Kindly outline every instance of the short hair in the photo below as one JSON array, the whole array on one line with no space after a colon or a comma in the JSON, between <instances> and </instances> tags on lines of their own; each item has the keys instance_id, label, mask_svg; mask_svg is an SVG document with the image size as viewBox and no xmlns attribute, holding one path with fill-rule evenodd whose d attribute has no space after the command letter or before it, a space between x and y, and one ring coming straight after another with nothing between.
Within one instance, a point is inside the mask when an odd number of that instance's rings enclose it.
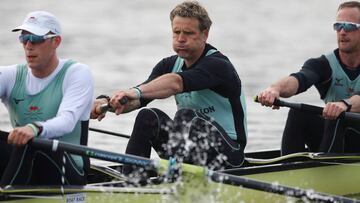
<instances>
[{"instance_id":1,"label":"short hair","mask_svg":"<svg viewBox=\"0 0 360 203\"><path fill-rule=\"evenodd\" d=\"M338 10L338 11L344 8L357 8L360 14L360 2L356 1L346 1L348 2L344 2L339 5ZM360 19L358 19L359 20L360 22Z\"/></svg>"},{"instance_id":2,"label":"short hair","mask_svg":"<svg viewBox=\"0 0 360 203\"><path fill-rule=\"evenodd\" d=\"M212 22L205 8L200 5L197 1L186 1L180 4L179 4L172 10L170 14L170 17L171 23L175 17L178 16L183 17L194 18L198 19L199 23L199 29L202 31L208 29L210 29Z\"/></svg>"},{"instance_id":3,"label":"short hair","mask_svg":"<svg viewBox=\"0 0 360 203\"><path fill-rule=\"evenodd\" d=\"M347 1L349 2L344 2L339 5L338 10L340 10L344 8L358 8L360 12L360 2L356 1Z\"/></svg>"}]
</instances>

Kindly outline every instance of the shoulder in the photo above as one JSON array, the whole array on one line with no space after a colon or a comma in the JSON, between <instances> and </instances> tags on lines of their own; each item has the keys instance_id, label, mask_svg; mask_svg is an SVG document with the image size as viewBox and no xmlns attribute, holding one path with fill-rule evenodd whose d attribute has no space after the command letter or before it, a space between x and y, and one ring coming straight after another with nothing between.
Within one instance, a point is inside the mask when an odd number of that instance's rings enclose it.
<instances>
[{"instance_id":1,"label":"shoulder","mask_svg":"<svg viewBox=\"0 0 360 203\"><path fill-rule=\"evenodd\" d=\"M16 76L17 70L18 65L12 65L8 66L0 66L0 77L3 81L4 80L6 79L7 81L11 80L15 80Z\"/></svg>"},{"instance_id":2,"label":"shoulder","mask_svg":"<svg viewBox=\"0 0 360 203\"><path fill-rule=\"evenodd\" d=\"M177 58L178 58L177 55L175 55L168 57L164 58L157 63L153 69L153 70L150 77L151 78L157 77L159 75L171 72L173 67L175 63Z\"/></svg>"},{"instance_id":3,"label":"shoulder","mask_svg":"<svg viewBox=\"0 0 360 203\"><path fill-rule=\"evenodd\" d=\"M71 64L68 69L66 73L66 75L79 75L79 77L82 73L83 75L84 76L88 76L90 75L91 77L91 70L89 66L83 63L79 62L74 62L76 63Z\"/></svg>"},{"instance_id":4,"label":"shoulder","mask_svg":"<svg viewBox=\"0 0 360 203\"><path fill-rule=\"evenodd\" d=\"M330 68L330 66L328 61L325 56L326 55L322 55L319 57L315 58L311 58L306 61L305 60L304 67L313 68Z\"/></svg>"},{"instance_id":5,"label":"shoulder","mask_svg":"<svg viewBox=\"0 0 360 203\"><path fill-rule=\"evenodd\" d=\"M157 65L158 66L170 67L170 66L172 67L175 63L176 59L177 61L178 56L177 55L173 55L162 59Z\"/></svg>"},{"instance_id":6,"label":"shoulder","mask_svg":"<svg viewBox=\"0 0 360 203\"><path fill-rule=\"evenodd\" d=\"M329 62L325 56L326 55L322 55L319 57L315 58L311 58L306 61L303 66L301 72L315 74L319 81L317 82L321 82L328 81L330 77L331 79L332 71Z\"/></svg>"},{"instance_id":7,"label":"shoulder","mask_svg":"<svg viewBox=\"0 0 360 203\"><path fill-rule=\"evenodd\" d=\"M91 72L90 69L90 67L86 64L79 62L75 61L74 63L69 66L69 70L73 72L79 71L82 72Z\"/></svg>"},{"instance_id":8,"label":"shoulder","mask_svg":"<svg viewBox=\"0 0 360 203\"><path fill-rule=\"evenodd\" d=\"M229 58L219 51L216 52L210 55L204 57L200 60L198 64L199 68L202 68L206 69L211 72L218 72L224 74L222 73L231 72L231 74L234 70L235 69Z\"/></svg>"},{"instance_id":9,"label":"shoulder","mask_svg":"<svg viewBox=\"0 0 360 203\"><path fill-rule=\"evenodd\" d=\"M17 69L18 64L17 66L16 64L14 65L4 66L0 66L0 76L4 74L12 74L16 73Z\"/></svg>"},{"instance_id":10,"label":"shoulder","mask_svg":"<svg viewBox=\"0 0 360 203\"><path fill-rule=\"evenodd\" d=\"M205 53L207 53L212 50L216 50L215 52L207 56L205 56L201 59L200 63L205 63L209 68L209 66L212 67L212 66L219 67L219 66L224 67L231 67L233 66L228 57L226 56L219 50L213 46L209 44L206 44L205 49Z\"/></svg>"},{"instance_id":11,"label":"shoulder","mask_svg":"<svg viewBox=\"0 0 360 203\"><path fill-rule=\"evenodd\" d=\"M76 62L69 66L69 67L67 71L66 70L65 80L67 80L73 82L77 81L81 81L86 84L92 83L93 79L91 71L89 66L83 63L79 62Z\"/></svg>"},{"instance_id":12,"label":"shoulder","mask_svg":"<svg viewBox=\"0 0 360 203\"><path fill-rule=\"evenodd\" d=\"M17 71L17 65L11 65L9 66L0 66L0 97L3 98L5 97L3 96L9 96L10 93L15 83Z\"/></svg>"}]
</instances>

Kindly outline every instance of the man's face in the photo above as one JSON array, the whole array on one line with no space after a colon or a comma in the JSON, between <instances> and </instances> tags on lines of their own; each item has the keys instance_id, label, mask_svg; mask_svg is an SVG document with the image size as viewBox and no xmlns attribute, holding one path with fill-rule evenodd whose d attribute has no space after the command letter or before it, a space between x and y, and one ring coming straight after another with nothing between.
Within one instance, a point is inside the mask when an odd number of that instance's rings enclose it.
<instances>
[{"instance_id":1,"label":"man's face","mask_svg":"<svg viewBox=\"0 0 360 203\"><path fill-rule=\"evenodd\" d=\"M343 29L342 29L338 31L337 32L337 39L338 45L340 52L348 53L348 54L360 51L360 29L358 29L354 31L347 32ZM339 10L337 14L336 21L339 22L348 22L360 24L360 11L356 8L344 8L340 10Z\"/></svg>"},{"instance_id":2,"label":"man's face","mask_svg":"<svg viewBox=\"0 0 360 203\"><path fill-rule=\"evenodd\" d=\"M199 26L199 21L194 18L188 18L176 16L172 21L173 43L173 50L177 53L179 57L183 58L188 61L195 62L201 55L203 51L208 35L208 30L200 31Z\"/></svg>"},{"instance_id":3,"label":"man's face","mask_svg":"<svg viewBox=\"0 0 360 203\"><path fill-rule=\"evenodd\" d=\"M31 42L31 40L29 40L22 42L23 47L25 52L26 62L27 60L28 65L31 69L35 69L41 71L41 69L46 68L49 63L51 59L55 54L55 51L58 45L58 44L55 39L51 38L38 42ZM22 31L21 35L31 35L33 34L25 31Z\"/></svg>"}]
</instances>

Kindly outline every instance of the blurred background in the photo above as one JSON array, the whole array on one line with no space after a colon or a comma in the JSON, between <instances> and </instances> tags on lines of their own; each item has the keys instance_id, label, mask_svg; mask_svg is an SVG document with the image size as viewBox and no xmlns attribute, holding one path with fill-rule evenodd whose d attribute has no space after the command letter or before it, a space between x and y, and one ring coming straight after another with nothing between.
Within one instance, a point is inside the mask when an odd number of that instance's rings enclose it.
<instances>
[{"instance_id":1,"label":"blurred background","mask_svg":"<svg viewBox=\"0 0 360 203\"><path fill-rule=\"evenodd\" d=\"M280 0L240 0L228 0L222 1L200 0L201 4L206 8L213 22L208 41L231 59L242 81L247 100L248 122L248 143L246 151L252 151L280 147L281 137L288 109L284 108L276 111L253 102L253 97L260 91L278 79L298 70L308 58L317 57L336 48L336 34L332 28L338 5L343 1L333 0L294 0L290 1ZM7 65L25 63L22 47L18 40L18 34L9 31L21 24L27 13L36 10L46 10L57 16L63 27L63 41L58 53L61 58L71 58L90 65L95 83L95 96L102 94L111 95L113 91L134 86L145 80L155 64L163 58L174 54L171 45L171 30L169 13L181 0L134 0L130 1L118 0L97 1L93 0L64 0L60 1L50 0L1 0L0 15L0 44L1 48L0 65ZM137 111L118 116L109 114L101 123L93 119L90 123L91 127L130 135ZM94 133L89 135L89 146L124 153L127 139ZM291 101L323 105L316 90L312 88L308 92L289 99ZM153 102L150 106L158 106L173 117L176 109L173 97ZM6 109L0 105L0 129L5 130L11 129Z\"/></svg>"}]
</instances>

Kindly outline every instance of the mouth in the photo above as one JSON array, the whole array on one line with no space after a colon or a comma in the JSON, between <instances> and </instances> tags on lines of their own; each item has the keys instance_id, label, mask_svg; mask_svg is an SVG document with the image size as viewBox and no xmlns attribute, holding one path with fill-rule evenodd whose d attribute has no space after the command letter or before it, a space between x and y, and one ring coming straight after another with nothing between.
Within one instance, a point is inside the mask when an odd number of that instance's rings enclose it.
<instances>
[{"instance_id":1,"label":"mouth","mask_svg":"<svg viewBox=\"0 0 360 203\"><path fill-rule=\"evenodd\" d=\"M34 55L28 55L25 57L29 60L32 60L36 58L38 56Z\"/></svg>"},{"instance_id":2,"label":"mouth","mask_svg":"<svg viewBox=\"0 0 360 203\"><path fill-rule=\"evenodd\" d=\"M177 46L176 49L180 51L186 51L187 50L186 47L182 46Z\"/></svg>"},{"instance_id":3,"label":"mouth","mask_svg":"<svg viewBox=\"0 0 360 203\"><path fill-rule=\"evenodd\" d=\"M343 43L347 43L351 41L348 39L342 38L338 40L340 41L338 42Z\"/></svg>"}]
</instances>

